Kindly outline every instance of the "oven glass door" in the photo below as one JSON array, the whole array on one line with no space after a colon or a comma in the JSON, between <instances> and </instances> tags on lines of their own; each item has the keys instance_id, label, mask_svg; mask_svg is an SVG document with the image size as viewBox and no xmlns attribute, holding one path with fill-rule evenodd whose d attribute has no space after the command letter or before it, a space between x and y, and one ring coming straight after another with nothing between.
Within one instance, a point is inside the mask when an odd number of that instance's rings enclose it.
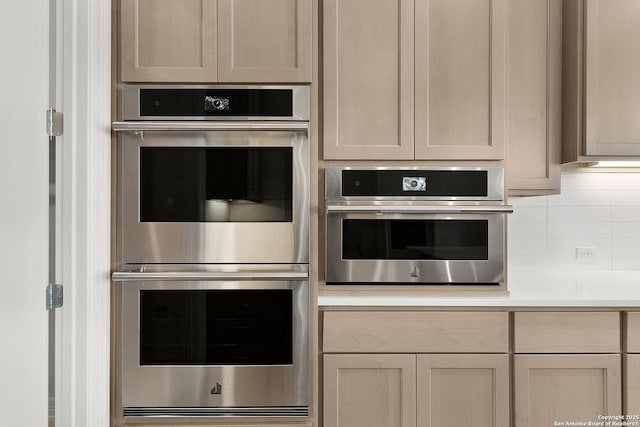
<instances>
[{"instance_id":1,"label":"oven glass door","mask_svg":"<svg viewBox=\"0 0 640 427\"><path fill-rule=\"evenodd\" d=\"M122 242L124 263L287 263L308 263L308 253L309 157L306 129L286 131L146 131L141 134L124 133L122 139Z\"/></svg>"},{"instance_id":2,"label":"oven glass door","mask_svg":"<svg viewBox=\"0 0 640 427\"><path fill-rule=\"evenodd\" d=\"M291 222L293 201L292 147L140 147L140 167L139 218L142 222Z\"/></svg>"},{"instance_id":3,"label":"oven glass door","mask_svg":"<svg viewBox=\"0 0 640 427\"><path fill-rule=\"evenodd\" d=\"M504 214L388 214L329 213L327 223L327 282L343 283L348 282L374 283L378 282L462 284L487 283L498 283L503 280L504 264Z\"/></svg>"},{"instance_id":4,"label":"oven glass door","mask_svg":"<svg viewBox=\"0 0 640 427\"><path fill-rule=\"evenodd\" d=\"M247 411L247 408L279 408L286 413L308 406L308 281L274 281L169 281L127 282L122 284L122 396L125 415L140 414L166 414L167 408L180 412L179 408L202 408L216 415L218 409Z\"/></svg>"},{"instance_id":5,"label":"oven glass door","mask_svg":"<svg viewBox=\"0 0 640 427\"><path fill-rule=\"evenodd\" d=\"M139 291L139 362L141 366L156 365L291 365L293 361L293 301L291 289L273 290L146 290Z\"/></svg>"}]
</instances>

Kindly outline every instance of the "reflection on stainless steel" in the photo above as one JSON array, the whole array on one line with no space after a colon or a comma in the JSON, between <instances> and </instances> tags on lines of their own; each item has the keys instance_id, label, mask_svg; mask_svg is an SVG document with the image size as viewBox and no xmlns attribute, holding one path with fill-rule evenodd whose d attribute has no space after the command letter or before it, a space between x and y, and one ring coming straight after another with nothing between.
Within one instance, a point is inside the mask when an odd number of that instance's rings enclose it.
<instances>
[{"instance_id":1,"label":"reflection on stainless steel","mask_svg":"<svg viewBox=\"0 0 640 427\"><path fill-rule=\"evenodd\" d=\"M513 207L506 205L437 205L435 202L418 204L410 202L390 202L385 204L378 202L373 202L369 204L357 204L353 203L341 204L328 203L326 208L328 213L391 213L402 214L406 213L411 214L419 213L428 214L452 214L475 213L492 213L501 214L513 212Z\"/></svg>"},{"instance_id":2,"label":"reflection on stainless steel","mask_svg":"<svg viewBox=\"0 0 640 427\"><path fill-rule=\"evenodd\" d=\"M306 280L309 276L308 264L293 264L289 265L273 264L244 264L240 265L192 264L157 264L153 265L137 264L128 264L125 269L112 273L112 279L117 282L144 281L235 281L276 280L285 281Z\"/></svg>"},{"instance_id":3,"label":"reflection on stainless steel","mask_svg":"<svg viewBox=\"0 0 640 427\"><path fill-rule=\"evenodd\" d=\"M125 415L178 415L182 416L199 415L240 415L244 416L259 415L307 415L309 402L308 329L309 285L307 279L283 280L274 279L261 281L149 281L124 283L122 287L122 319L123 323L122 366L123 383L122 398ZM216 290L220 289L257 290L291 289L293 293L293 360L291 365L205 365L140 366L138 316L139 294L141 290ZM218 383L220 394L210 392Z\"/></svg>"},{"instance_id":4,"label":"reflection on stainless steel","mask_svg":"<svg viewBox=\"0 0 640 427\"><path fill-rule=\"evenodd\" d=\"M326 280L328 284L337 283L478 284L496 284L504 281L504 247L506 214L513 212L512 207L504 204L504 174L502 168L444 167L427 168L421 167L399 168L330 168L325 171L326 185ZM487 241L481 252L486 252L486 257L464 256L438 259L432 252L434 248L405 243L393 243L396 237L403 241L411 239L407 231L392 235L391 229L387 229L385 237L375 236L385 242L378 245L386 245L382 255L371 257L364 255L353 258L344 255L345 246L359 245L359 242L345 242L345 223L350 220L375 221L394 223L424 223L428 230L435 223L449 221L474 221L486 225ZM413 178L419 171L487 171L486 196L431 196L412 191L399 196L343 196L343 170L405 170ZM412 252L414 257L393 256L385 252L395 249L394 245L403 250ZM456 246L456 238L443 244L449 252L462 252L465 248ZM438 239L446 239L433 228L433 245L437 245ZM374 236L367 236L368 244L375 246ZM406 185L402 179L396 184L401 188ZM424 186L429 189L428 179ZM457 232L463 234L462 227Z\"/></svg>"},{"instance_id":5,"label":"reflection on stainless steel","mask_svg":"<svg viewBox=\"0 0 640 427\"><path fill-rule=\"evenodd\" d=\"M218 131L214 132L186 131L150 132L144 132L144 140L138 135L127 133L123 134L122 153L122 227L123 259L124 263L309 263L308 225L309 221L309 154L308 137L306 131L270 132L242 131ZM139 217L139 152L142 147L293 147L293 217L291 222L140 222ZM213 215L223 215L219 212Z\"/></svg>"},{"instance_id":6,"label":"reflection on stainless steel","mask_svg":"<svg viewBox=\"0 0 640 427\"><path fill-rule=\"evenodd\" d=\"M305 417L309 415L309 408L306 406L294 406L292 407L226 407L222 408L208 407L166 407L161 408L151 407L145 407L127 408L123 411L125 417L154 416L199 417L231 416L238 417L288 417L292 416Z\"/></svg>"},{"instance_id":7,"label":"reflection on stainless steel","mask_svg":"<svg viewBox=\"0 0 640 427\"><path fill-rule=\"evenodd\" d=\"M241 130L264 131L285 131L306 130L307 126L304 122L235 122L207 122L203 121L197 122L179 122L181 121L169 122L165 121L157 122L139 121L141 122L114 122L111 128L115 131L141 132L150 131L234 131Z\"/></svg>"}]
</instances>

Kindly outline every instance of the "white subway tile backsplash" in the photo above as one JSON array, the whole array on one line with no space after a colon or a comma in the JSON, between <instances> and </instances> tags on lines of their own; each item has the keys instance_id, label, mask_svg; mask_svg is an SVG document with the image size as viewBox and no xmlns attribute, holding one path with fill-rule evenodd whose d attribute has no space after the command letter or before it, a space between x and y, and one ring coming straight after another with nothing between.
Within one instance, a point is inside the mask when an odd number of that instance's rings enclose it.
<instances>
[{"instance_id":1,"label":"white subway tile backsplash","mask_svg":"<svg viewBox=\"0 0 640 427\"><path fill-rule=\"evenodd\" d=\"M618 254L614 256L613 260L613 264L612 268L615 270L640 270L640 253L627 253L625 254Z\"/></svg>"},{"instance_id":2,"label":"white subway tile backsplash","mask_svg":"<svg viewBox=\"0 0 640 427\"><path fill-rule=\"evenodd\" d=\"M610 174L596 174L598 175L602 175L609 181L612 190L640 190L640 174L636 173L612 173Z\"/></svg>"},{"instance_id":3,"label":"white subway tile backsplash","mask_svg":"<svg viewBox=\"0 0 640 427\"><path fill-rule=\"evenodd\" d=\"M508 259L508 271L520 271L529 272L542 271L547 269L547 254L531 254L527 255L513 254L514 255L509 254Z\"/></svg>"},{"instance_id":4,"label":"white subway tile backsplash","mask_svg":"<svg viewBox=\"0 0 640 427\"><path fill-rule=\"evenodd\" d=\"M640 206L640 191L630 190L613 190L612 193L612 206L616 207L619 206Z\"/></svg>"},{"instance_id":5,"label":"white subway tile backsplash","mask_svg":"<svg viewBox=\"0 0 640 427\"><path fill-rule=\"evenodd\" d=\"M549 270L569 271L570 270L587 270L591 271L600 270L610 270L612 265L611 260L611 252L598 253L596 259L590 262L581 262L576 259L575 252L567 253L547 254L548 259L547 264Z\"/></svg>"},{"instance_id":6,"label":"white subway tile backsplash","mask_svg":"<svg viewBox=\"0 0 640 427\"><path fill-rule=\"evenodd\" d=\"M547 239L534 238L532 239L518 239L512 241L508 248L508 254L543 254L547 253Z\"/></svg>"},{"instance_id":7,"label":"white subway tile backsplash","mask_svg":"<svg viewBox=\"0 0 640 427\"><path fill-rule=\"evenodd\" d=\"M611 239L549 239L547 247L550 254L554 254L565 253L570 254L575 257L576 249L578 247L595 247L597 252L596 258L600 258L600 254L607 253L607 254L611 253Z\"/></svg>"},{"instance_id":8,"label":"white subway tile backsplash","mask_svg":"<svg viewBox=\"0 0 640 427\"><path fill-rule=\"evenodd\" d=\"M526 206L524 207L539 206L546 207L547 203L548 197L540 196L534 197L511 197L508 199L508 203L515 207L519 207Z\"/></svg>"},{"instance_id":9,"label":"white subway tile backsplash","mask_svg":"<svg viewBox=\"0 0 640 427\"><path fill-rule=\"evenodd\" d=\"M612 249L614 257L619 254L640 254L640 237L638 238L626 238L614 239L612 242Z\"/></svg>"},{"instance_id":10,"label":"white subway tile backsplash","mask_svg":"<svg viewBox=\"0 0 640 427\"><path fill-rule=\"evenodd\" d=\"M612 212L612 222L640 222L640 206L636 207L616 207Z\"/></svg>"},{"instance_id":11,"label":"white subway tile backsplash","mask_svg":"<svg viewBox=\"0 0 640 427\"><path fill-rule=\"evenodd\" d=\"M512 271L567 270L640 270L640 173L563 173L561 180L562 194L543 197L511 197L508 202L513 205L515 212L508 220L508 269ZM576 247L592 247L596 249L596 259L577 260Z\"/></svg>"},{"instance_id":12,"label":"white subway tile backsplash","mask_svg":"<svg viewBox=\"0 0 640 427\"><path fill-rule=\"evenodd\" d=\"M561 187L562 191L570 191L575 190L579 191L594 190L609 190L613 189L611 181L604 176L610 174L594 173L585 173L579 172L577 173L566 173L561 176Z\"/></svg>"},{"instance_id":13,"label":"white subway tile backsplash","mask_svg":"<svg viewBox=\"0 0 640 427\"><path fill-rule=\"evenodd\" d=\"M548 226L546 222L531 223L519 222L509 222L508 233L508 237L509 241L516 241L522 239L546 239L547 237Z\"/></svg>"},{"instance_id":14,"label":"white subway tile backsplash","mask_svg":"<svg viewBox=\"0 0 640 427\"><path fill-rule=\"evenodd\" d=\"M607 238L611 238L612 232L611 223L607 222L599 223L590 223L586 222L580 223L576 222L574 223L549 223L547 228L548 230L548 237L551 239L565 239L572 238L576 239L581 238L596 238L600 239Z\"/></svg>"},{"instance_id":15,"label":"white subway tile backsplash","mask_svg":"<svg viewBox=\"0 0 640 427\"><path fill-rule=\"evenodd\" d=\"M640 238L640 222L633 223L631 222L624 223L620 222L620 223L611 223L612 237L614 240L617 239Z\"/></svg>"},{"instance_id":16,"label":"white subway tile backsplash","mask_svg":"<svg viewBox=\"0 0 640 427\"><path fill-rule=\"evenodd\" d=\"M532 223L530 222L547 223L547 207L531 206L521 206L515 207L514 205L514 211L509 217L508 221L511 222Z\"/></svg>"},{"instance_id":17,"label":"white subway tile backsplash","mask_svg":"<svg viewBox=\"0 0 640 427\"><path fill-rule=\"evenodd\" d=\"M611 192L599 190L595 191L568 191L563 192L559 195L548 196L548 206L561 207L604 207L611 206Z\"/></svg>"},{"instance_id":18,"label":"white subway tile backsplash","mask_svg":"<svg viewBox=\"0 0 640 427\"><path fill-rule=\"evenodd\" d=\"M554 207L550 206L548 209L548 223L568 223L603 222L611 222L611 209L608 207L585 207L581 206L575 207Z\"/></svg>"}]
</instances>

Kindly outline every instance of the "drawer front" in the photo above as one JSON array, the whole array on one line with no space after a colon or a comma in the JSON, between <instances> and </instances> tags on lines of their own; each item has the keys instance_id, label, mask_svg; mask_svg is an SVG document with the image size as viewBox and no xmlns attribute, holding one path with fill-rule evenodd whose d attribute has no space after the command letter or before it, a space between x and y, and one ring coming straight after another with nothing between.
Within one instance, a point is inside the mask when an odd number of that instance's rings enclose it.
<instances>
[{"instance_id":1,"label":"drawer front","mask_svg":"<svg viewBox=\"0 0 640 427\"><path fill-rule=\"evenodd\" d=\"M627 315L626 340L627 345L626 350L629 353L640 353L640 312L628 312Z\"/></svg>"},{"instance_id":2,"label":"drawer front","mask_svg":"<svg viewBox=\"0 0 640 427\"><path fill-rule=\"evenodd\" d=\"M389 353L488 352L499 353L508 351L508 313L503 312L324 312L323 349L324 353Z\"/></svg>"},{"instance_id":3,"label":"drawer front","mask_svg":"<svg viewBox=\"0 0 640 427\"><path fill-rule=\"evenodd\" d=\"M620 353L620 314L616 312L516 312L514 326L514 349L516 353Z\"/></svg>"}]
</instances>

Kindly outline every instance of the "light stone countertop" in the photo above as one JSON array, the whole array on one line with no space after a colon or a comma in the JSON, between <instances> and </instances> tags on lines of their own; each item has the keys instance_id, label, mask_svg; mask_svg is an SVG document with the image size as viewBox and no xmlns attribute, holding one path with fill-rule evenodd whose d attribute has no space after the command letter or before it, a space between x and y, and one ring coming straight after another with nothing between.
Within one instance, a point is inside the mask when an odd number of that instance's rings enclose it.
<instances>
[{"instance_id":1,"label":"light stone countertop","mask_svg":"<svg viewBox=\"0 0 640 427\"><path fill-rule=\"evenodd\" d=\"M321 295L318 299L319 306L369 306L480 307L640 307L640 271L568 271L564 272L510 272L508 278L509 295L501 296L496 295L480 296L459 296L399 295L395 296L381 295L351 295L347 296L331 295Z\"/></svg>"}]
</instances>

